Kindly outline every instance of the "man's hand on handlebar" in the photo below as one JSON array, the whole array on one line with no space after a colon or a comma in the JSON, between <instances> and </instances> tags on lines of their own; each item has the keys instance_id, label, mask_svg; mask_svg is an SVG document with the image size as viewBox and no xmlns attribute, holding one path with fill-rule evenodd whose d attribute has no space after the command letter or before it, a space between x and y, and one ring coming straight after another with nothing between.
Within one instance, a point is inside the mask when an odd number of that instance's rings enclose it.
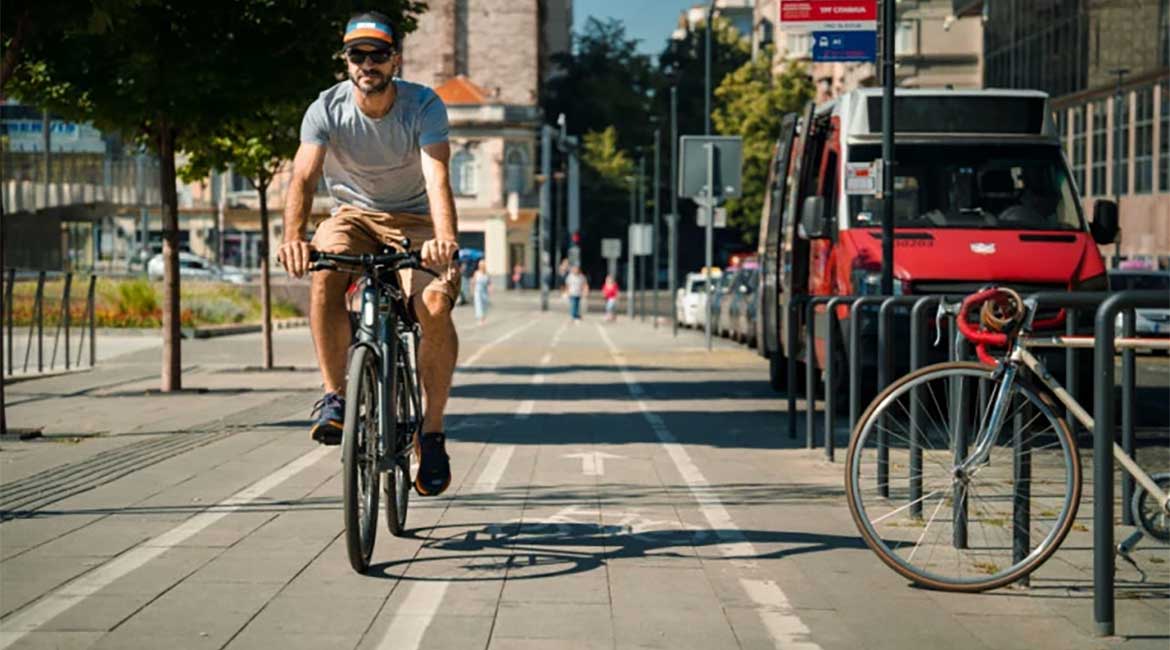
<instances>
[{"instance_id":1,"label":"man's hand on handlebar","mask_svg":"<svg viewBox=\"0 0 1170 650\"><path fill-rule=\"evenodd\" d=\"M310 253L313 249L308 242L298 239L285 242L279 247L277 257L288 273L297 278L303 277L310 268Z\"/></svg>"},{"instance_id":2,"label":"man's hand on handlebar","mask_svg":"<svg viewBox=\"0 0 1170 650\"><path fill-rule=\"evenodd\" d=\"M432 239L424 242L421 248L421 259L424 265L435 267L445 266L453 261L458 251L458 245L456 241L452 240L440 240Z\"/></svg>"}]
</instances>

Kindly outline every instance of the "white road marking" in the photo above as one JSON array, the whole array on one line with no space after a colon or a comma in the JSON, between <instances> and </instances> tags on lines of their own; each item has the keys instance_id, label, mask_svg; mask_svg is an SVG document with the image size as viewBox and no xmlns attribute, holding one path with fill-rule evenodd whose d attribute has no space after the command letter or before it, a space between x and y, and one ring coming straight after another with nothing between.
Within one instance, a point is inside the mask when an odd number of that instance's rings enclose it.
<instances>
[{"instance_id":1,"label":"white road marking","mask_svg":"<svg viewBox=\"0 0 1170 650\"><path fill-rule=\"evenodd\" d=\"M230 514L245 506L333 452L332 447L319 447L283 466L274 472L172 529L140 544L125 553L77 578L3 621L3 628L0 632L0 650L6 648L88 597L178 545Z\"/></svg>"},{"instance_id":2,"label":"white road marking","mask_svg":"<svg viewBox=\"0 0 1170 650\"><path fill-rule=\"evenodd\" d=\"M520 403L515 412L516 419L525 419L531 415L535 407L535 400L529 399ZM550 348L555 348L568 325L567 321L555 332L550 344ZM542 385L546 382L546 376L539 371L532 375L531 384L535 386ZM552 357L552 351L550 350L543 355L540 361L540 367L546 367L551 363Z\"/></svg>"},{"instance_id":3,"label":"white road marking","mask_svg":"<svg viewBox=\"0 0 1170 650\"><path fill-rule=\"evenodd\" d=\"M820 646L811 640L811 631L799 618L783 592L774 581L742 578L740 584L752 600L757 604L758 612L776 647L785 650L820 650Z\"/></svg>"},{"instance_id":4,"label":"white road marking","mask_svg":"<svg viewBox=\"0 0 1170 650\"><path fill-rule=\"evenodd\" d=\"M461 368L470 368L484 356L488 352L493 348L505 342L521 332L535 324L539 320L530 320L524 324L485 344L463 363L458 366Z\"/></svg>"},{"instance_id":5,"label":"white road marking","mask_svg":"<svg viewBox=\"0 0 1170 650\"><path fill-rule=\"evenodd\" d=\"M710 488L710 484L681 445L669 430L659 415L651 411L643 399L644 391L627 368L626 360L603 327L597 325L598 331L608 347L623 379L638 408L673 461L714 532L724 542L718 545L720 552L738 566L749 568L757 566L749 558L757 556L756 550L731 519L730 514ZM796 648L800 650L821 650L815 642L802 639L794 641L795 637L802 635L807 639L809 631L787 600L779 586L770 581L741 581L755 605L777 648ZM762 583L764 587L753 584L749 590L747 582Z\"/></svg>"},{"instance_id":6,"label":"white road marking","mask_svg":"<svg viewBox=\"0 0 1170 650\"><path fill-rule=\"evenodd\" d=\"M474 484L469 487L468 492L474 494L490 493L495 490L515 450L515 445L504 445L496 448L477 480Z\"/></svg>"},{"instance_id":7,"label":"white road marking","mask_svg":"<svg viewBox=\"0 0 1170 650\"><path fill-rule=\"evenodd\" d=\"M600 476L604 475L604 463L605 459L613 459L626 458L622 456L599 451L593 451L579 453L563 454L561 458L580 458L582 462L582 471L585 476Z\"/></svg>"},{"instance_id":8,"label":"white road marking","mask_svg":"<svg viewBox=\"0 0 1170 650\"><path fill-rule=\"evenodd\" d=\"M445 581L428 581L414 583L399 609L395 613L379 645L379 650L415 650L420 646L422 638L439 607L449 583Z\"/></svg>"}]
</instances>

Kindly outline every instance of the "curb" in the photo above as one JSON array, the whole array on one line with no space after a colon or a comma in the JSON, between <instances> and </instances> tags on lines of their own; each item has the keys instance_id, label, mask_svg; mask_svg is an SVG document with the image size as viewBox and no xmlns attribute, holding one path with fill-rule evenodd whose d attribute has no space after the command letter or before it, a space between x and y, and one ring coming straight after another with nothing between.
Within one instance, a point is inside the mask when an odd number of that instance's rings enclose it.
<instances>
[{"instance_id":1,"label":"curb","mask_svg":"<svg viewBox=\"0 0 1170 650\"><path fill-rule=\"evenodd\" d=\"M258 333L262 331L262 324L231 324L229 325L210 326L198 328L183 328L183 334L184 338L204 339L251 333ZM274 320L272 324L274 330L287 329L308 326L308 318L292 318L288 319Z\"/></svg>"}]
</instances>

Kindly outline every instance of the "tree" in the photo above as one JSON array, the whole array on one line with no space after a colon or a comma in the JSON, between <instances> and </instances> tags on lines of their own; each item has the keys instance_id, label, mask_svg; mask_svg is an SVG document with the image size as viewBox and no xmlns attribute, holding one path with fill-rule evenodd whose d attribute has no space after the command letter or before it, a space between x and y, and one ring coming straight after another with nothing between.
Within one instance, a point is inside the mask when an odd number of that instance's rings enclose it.
<instances>
[{"instance_id":1,"label":"tree","mask_svg":"<svg viewBox=\"0 0 1170 650\"><path fill-rule=\"evenodd\" d=\"M601 181L612 186L619 186L623 183L625 178L634 172L634 163L624 150L619 149L617 143L617 130L611 125L600 131L592 131L585 134L583 150L581 158L585 165L597 175Z\"/></svg>"},{"instance_id":2,"label":"tree","mask_svg":"<svg viewBox=\"0 0 1170 650\"><path fill-rule=\"evenodd\" d=\"M814 95L814 86L802 64L788 64L777 77L772 74L770 49L766 49L754 60L749 61L723 79L714 94L719 100L713 115L713 124L718 134L743 136L742 198L729 200L727 204L729 224L739 228L744 242L754 244L757 240L769 165L783 115L800 110Z\"/></svg>"},{"instance_id":3,"label":"tree","mask_svg":"<svg viewBox=\"0 0 1170 650\"><path fill-rule=\"evenodd\" d=\"M159 154L163 228L164 283L162 391L180 390L178 234L175 151L181 149L193 150L211 134L253 112L257 103L306 102L335 77L339 68L335 56L346 19L360 7L347 0L306 0L279 4L266 0L207 0L197 3L180 0L105 0L100 28L66 30L49 38L23 41L9 82L16 97L77 121L91 121L100 129L138 136ZM385 0L380 9L400 22L404 32L414 29L413 17L423 6L413 0ZM63 96L50 96L30 78L39 65L54 87L71 89Z\"/></svg>"},{"instance_id":4,"label":"tree","mask_svg":"<svg viewBox=\"0 0 1170 650\"><path fill-rule=\"evenodd\" d=\"M204 179L213 171L223 171L230 167L234 173L247 179L259 195L261 240L260 251L263 358L263 367L270 370L273 366L271 305L269 213L267 192L275 176L295 154L299 144L299 126L303 111L301 104L287 104L280 106L264 107L246 118L235 121L202 138L195 136L189 138L186 146L191 150L186 163L179 171L180 178L188 182Z\"/></svg>"}]
</instances>

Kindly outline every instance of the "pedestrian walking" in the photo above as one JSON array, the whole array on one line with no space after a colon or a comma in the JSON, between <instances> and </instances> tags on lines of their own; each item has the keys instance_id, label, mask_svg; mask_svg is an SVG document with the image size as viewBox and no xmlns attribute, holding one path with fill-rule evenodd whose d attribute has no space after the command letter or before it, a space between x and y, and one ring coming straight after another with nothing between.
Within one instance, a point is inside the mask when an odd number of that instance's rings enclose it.
<instances>
[{"instance_id":1,"label":"pedestrian walking","mask_svg":"<svg viewBox=\"0 0 1170 650\"><path fill-rule=\"evenodd\" d=\"M617 303L620 292L619 286L612 275L607 275L602 290L603 295L605 299L605 320L611 322L616 320Z\"/></svg>"},{"instance_id":2,"label":"pedestrian walking","mask_svg":"<svg viewBox=\"0 0 1170 650\"><path fill-rule=\"evenodd\" d=\"M521 289L523 280L524 268L521 264L515 264L512 271L512 289Z\"/></svg>"},{"instance_id":3,"label":"pedestrian walking","mask_svg":"<svg viewBox=\"0 0 1170 650\"><path fill-rule=\"evenodd\" d=\"M563 293L569 302L570 316L574 323L581 321L581 305L583 298L587 297L589 290L588 280L581 270L579 266L573 265L569 274L565 276Z\"/></svg>"},{"instance_id":4,"label":"pedestrian walking","mask_svg":"<svg viewBox=\"0 0 1170 650\"><path fill-rule=\"evenodd\" d=\"M487 313L489 306L490 282L490 277L486 270L486 265L485 261L481 259L472 278L472 287L475 312L478 324L483 325L486 320Z\"/></svg>"}]
</instances>

